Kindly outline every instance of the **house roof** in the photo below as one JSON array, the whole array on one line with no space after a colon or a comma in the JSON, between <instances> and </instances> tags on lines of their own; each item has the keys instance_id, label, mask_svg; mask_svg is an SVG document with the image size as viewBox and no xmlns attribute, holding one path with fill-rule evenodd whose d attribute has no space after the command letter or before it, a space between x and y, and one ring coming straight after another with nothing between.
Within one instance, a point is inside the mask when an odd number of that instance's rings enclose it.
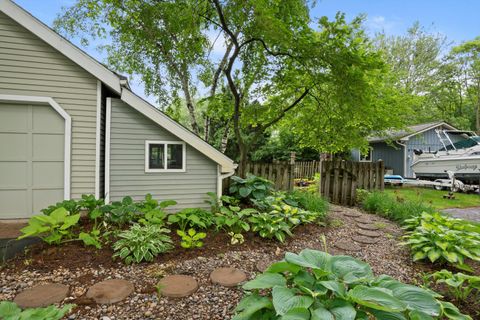
<instances>
[{"instance_id":1,"label":"house roof","mask_svg":"<svg viewBox=\"0 0 480 320\"><path fill-rule=\"evenodd\" d=\"M380 142L388 140L407 140L411 137L419 134L426 131L439 127L444 127L450 130L456 130L458 129L449 124L443 121L435 121L437 122L432 122L414 125L406 127L404 130L390 131L384 135L380 136L374 136L367 138L370 143L376 142Z\"/></svg>"},{"instance_id":2,"label":"house roof","mask_svg":"<svg viewBox=\"0 0 480 320\"><path fill-rule=\"evenodd\" d=\"M84 69L111 89L120 96L122 100L178 137L217 163L222 166L222 172L231 172L236 168L236 164L229 158L189 130L178 123L131 91L127 81L125 77L110 70L102 64L53 30L28 12L10 0L0 0L0 12L2 12L44 41Z\"/></svg>"}]
</instances>

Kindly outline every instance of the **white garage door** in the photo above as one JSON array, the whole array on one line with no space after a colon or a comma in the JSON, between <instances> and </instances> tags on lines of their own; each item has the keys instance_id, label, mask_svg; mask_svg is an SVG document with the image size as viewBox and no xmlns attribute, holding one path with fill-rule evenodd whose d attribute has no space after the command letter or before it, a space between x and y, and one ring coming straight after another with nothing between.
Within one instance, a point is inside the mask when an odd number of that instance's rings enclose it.
<instances>
[{"instance_id":1,"label":"white garage door","mask_svg":"<svg viewBox=\"0 0 480 320\"><path fill-rule=\"evenodd\" d=\"M0 219L19 218L25 218L38 213L44 208L64 199L64 147L65 121L50 105L30 104L21 104L0 102Z\"/></svg>"}]
</instances>

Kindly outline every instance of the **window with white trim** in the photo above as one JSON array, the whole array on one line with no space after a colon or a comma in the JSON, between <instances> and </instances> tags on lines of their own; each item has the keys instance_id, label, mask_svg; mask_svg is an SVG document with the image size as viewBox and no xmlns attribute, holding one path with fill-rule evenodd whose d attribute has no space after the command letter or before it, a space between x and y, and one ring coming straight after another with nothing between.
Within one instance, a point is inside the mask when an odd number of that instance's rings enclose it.
<instances>
[{"instance_id":1,"label":"window with white trim","mask_svg":"<svg viewBox=\"0 0 480 320\"><path fill-rule=\"evenodd\" d=\"M184 142L168 141L146 141L145 148L145 153L146 157L145 162L145 172L185 172L186 156L186 147Z\"/></svg>"},{"instance_id":2,"label":"window with white trim","mask_svg":"<svg viewBox=\"0 0 480 320\"><path fill-rule=\"evenodd\" d=\"M361 152L360 151L359 161L362 162L372 162L372 157L373 159L372 153L373 155L372 149L369 149L367 153L365 154Z\"/></svg>"}]
</instances>

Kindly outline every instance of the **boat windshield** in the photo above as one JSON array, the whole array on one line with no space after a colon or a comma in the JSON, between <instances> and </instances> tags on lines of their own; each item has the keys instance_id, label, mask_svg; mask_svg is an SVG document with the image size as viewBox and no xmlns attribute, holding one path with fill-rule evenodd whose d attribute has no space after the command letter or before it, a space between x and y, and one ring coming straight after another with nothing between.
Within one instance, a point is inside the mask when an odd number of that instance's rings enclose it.
<instances>
[{"instance_id":1,"label":"boat windshield","mask_svg":"<svg viewBox=\"0 0 480 320\"><path fill-rule=\"evenodd\" d=\"M470 148L479 144L480 144L480 136L472 136L467 139L453 143L453 145L449 145L445 148L442 148L438 150L440 151L450 150L457 149Z\"/></svg>"}]
</instances>

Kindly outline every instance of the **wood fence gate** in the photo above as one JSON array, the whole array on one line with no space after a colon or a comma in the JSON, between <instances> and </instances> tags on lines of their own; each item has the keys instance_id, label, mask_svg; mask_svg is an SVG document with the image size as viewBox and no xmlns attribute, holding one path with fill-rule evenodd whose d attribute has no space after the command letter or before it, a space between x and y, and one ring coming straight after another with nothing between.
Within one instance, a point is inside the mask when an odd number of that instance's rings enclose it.
<instances>
[{"instance_id":1,"label":"wood fence gate","mask_svg":"<svg viewBox=\"0 0 480 320\"><path fill-rule=\"evenodd\" d=\"M354 205L356 198L356 188L370 190L376 189L383 190L384 186L384 165L383 161L373 162L357 162L341 160L331 160L327 161L322 161L321 168L321 194L331 202L336 204L347 205Z\"/></svg>"}]
</instances>

